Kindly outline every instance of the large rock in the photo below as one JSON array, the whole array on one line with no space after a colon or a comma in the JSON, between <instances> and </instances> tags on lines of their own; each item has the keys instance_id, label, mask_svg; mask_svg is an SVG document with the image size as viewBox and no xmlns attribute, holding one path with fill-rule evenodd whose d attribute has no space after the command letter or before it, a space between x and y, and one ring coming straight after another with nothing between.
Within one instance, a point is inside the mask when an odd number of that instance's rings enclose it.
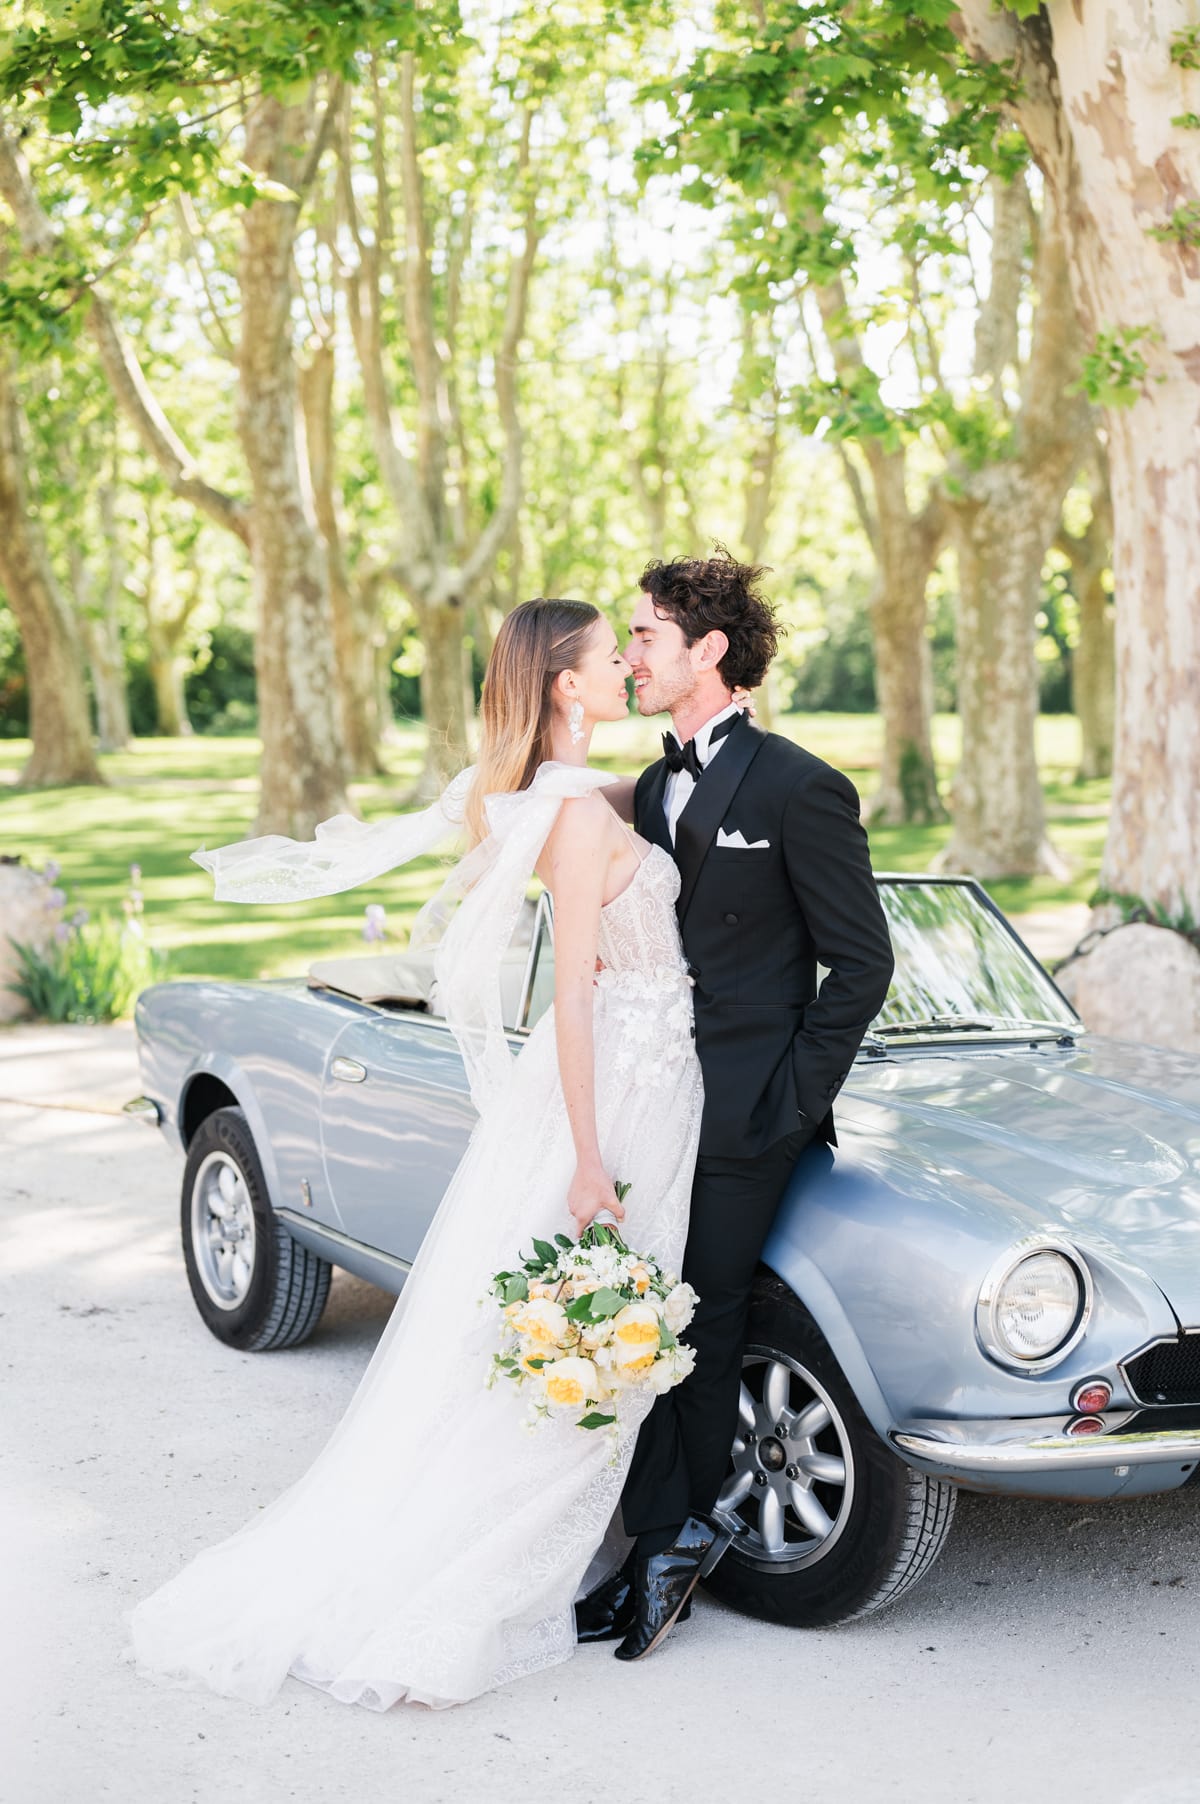
<instances>
[{"instance_id":1,"label":"large rock","mask_svg":"<svg viewBox=\"0 0 1200 1804\"><path fill-rule=\"evenodd\" d=\"M1055 979L1091 1030L1108 1036L1200 1053L1200 953L1179 933L1146 924L1128 924L1106 933L1087 954L1074 958L1057 973Z\"/></svg>"},{"instance_id":2,"label":"large rock","mask_svg":"<svg viewBox=\"0 0 1200 1804\"><path fill-rule=\"evenodd\" d=\"M59 911L47 906L47 887L44 878L32 869L14 860L2 859L0 863L0 1024L28 1017L32 1012L27 1003L6 986L18 973L18 962L11 941L31 944L43 952L52 939L54 927L60 916Z\"/></svg>"}]
</instances>

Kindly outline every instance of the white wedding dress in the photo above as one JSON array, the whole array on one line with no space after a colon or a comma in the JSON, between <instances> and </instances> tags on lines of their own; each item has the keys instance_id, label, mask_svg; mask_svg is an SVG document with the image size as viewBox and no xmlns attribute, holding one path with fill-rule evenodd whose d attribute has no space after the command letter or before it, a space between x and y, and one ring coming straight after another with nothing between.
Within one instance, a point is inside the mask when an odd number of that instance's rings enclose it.
<instances>
[{"instance_id":1,"label":"white wedding dress","mask_svg":"<svg viewBox=\"0 0 1200 1804\"><path fill-rule=\"evenodd\" d=\"M515 1063L489 1031L493 984L461 975L480 951L480 921L508 923L483 880L461 908L457 967L452 929L438 958L452 1022L475 1016L478 1044L463 1030L469 1070L478 1071L483 1041L493 1062L478 1123L359 1387L322 1453L290 1489L231 1538L204 1552L129 1614L135 1657L144 1675L262 1703L291 1674L343 1701L383 1711L401 1699L438 1707L460 1702L571 1657L575 1644L573 1599L616 1511L636 1432L653 1397L626 1392L618 1443L560 1417L530 1429L518 1386L484 1387L497 1330L488 1281L538 1237L572 1229L565 1199L575 1160L558 1075L552 1010L540 1019ZM602 910L595 1004L595 1092L600 1145L609 1174L631 1183L624 1230L629 1244L680 1270L703 1094L691 1030L691 995L674 915L679 873L664 850L638 842L643 858L629 886ZM522 834L503 887L510 900L520 872L537 854L562 800L606 781L596 773L545 765L525 796L498 798L522 826L488 849L494 874Z\"/></svg>"}]
</instances>

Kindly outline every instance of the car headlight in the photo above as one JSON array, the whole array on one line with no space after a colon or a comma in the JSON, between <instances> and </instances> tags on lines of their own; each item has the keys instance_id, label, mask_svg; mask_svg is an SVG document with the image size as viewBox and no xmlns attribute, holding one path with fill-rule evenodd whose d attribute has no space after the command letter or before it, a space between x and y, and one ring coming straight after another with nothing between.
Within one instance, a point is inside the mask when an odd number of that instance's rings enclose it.
<instances>
[{"instance_id":1,"label":"car headlight","mask_svg":"<svg viewBox=\"0 0 1200 1804\"><path fill-rule=\"evenodd\" d=\"M979 1339L990 1356L1005 1364L1027 1370L1043 1370L1066 1357L1082 1336L1091 1307L1091 1282L1087 1267L1074 1248L1042 1242L1024 1249L1014 1249L990 1271L980 1292L976 1314Z\"/></svg>"}]
</instances>

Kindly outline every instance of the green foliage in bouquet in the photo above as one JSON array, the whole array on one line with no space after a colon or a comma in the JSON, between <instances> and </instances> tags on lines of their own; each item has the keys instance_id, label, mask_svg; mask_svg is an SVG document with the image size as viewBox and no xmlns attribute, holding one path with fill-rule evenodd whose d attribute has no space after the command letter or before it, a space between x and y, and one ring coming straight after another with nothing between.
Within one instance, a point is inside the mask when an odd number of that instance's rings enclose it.
<instances>
[{"instance_id":1,"label":"green foliage in bouquet","mask_svg":"<svg viewBox=\"0 0 1200 1804\"><path fill-rule=\"evenodd\" d=\"M552 1241L536 1238L516 1269L495 1273L489 1289L502 1314L500 1350L494 1355L489 1383L502 1378L533 1387L533 1417L540 1420L555 1410L584 1411L575 1418L578 1428L617 1430L620 1395L643 1386L661 1394L686 1377L695 1363L692 1349L681 1344L678 1333L692 1317L697 1299L694 1292L650 1255L631 1250L615 1227L593 1221L576 1241L557 1233ZM622 1201L631 1186L617 1182L616 1195Z\"/></svg>"}]
</instances>

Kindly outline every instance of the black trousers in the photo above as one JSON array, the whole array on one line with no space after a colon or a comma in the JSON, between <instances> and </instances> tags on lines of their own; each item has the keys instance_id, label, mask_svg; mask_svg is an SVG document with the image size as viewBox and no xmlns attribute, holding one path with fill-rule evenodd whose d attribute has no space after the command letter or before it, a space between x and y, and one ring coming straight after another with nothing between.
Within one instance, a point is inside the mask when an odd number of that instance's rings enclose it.
<instances>
[{"instance_id":1,"label":"black trousers","mask_svg":"<svg viewBox=\"0 0 1200 1804\"><path fill-rule=\"evenodd\" d=\"M741 1365L751 1291L759 1258L778 1204L800 1154L813 1136L812 1128L786 1136L753 1159L701 1156L697 1162L682 1277L694 1287L700 1299L695 1316L682 1338L696 1350L696 1367L689 1378L656 1401L639 1433L621 1501L625 1530L631 1536L656 1537L663 1531L680 1528L690 1514L712 1509L726 1473L738 1416Z\"/></svg>"}]
</instances>

